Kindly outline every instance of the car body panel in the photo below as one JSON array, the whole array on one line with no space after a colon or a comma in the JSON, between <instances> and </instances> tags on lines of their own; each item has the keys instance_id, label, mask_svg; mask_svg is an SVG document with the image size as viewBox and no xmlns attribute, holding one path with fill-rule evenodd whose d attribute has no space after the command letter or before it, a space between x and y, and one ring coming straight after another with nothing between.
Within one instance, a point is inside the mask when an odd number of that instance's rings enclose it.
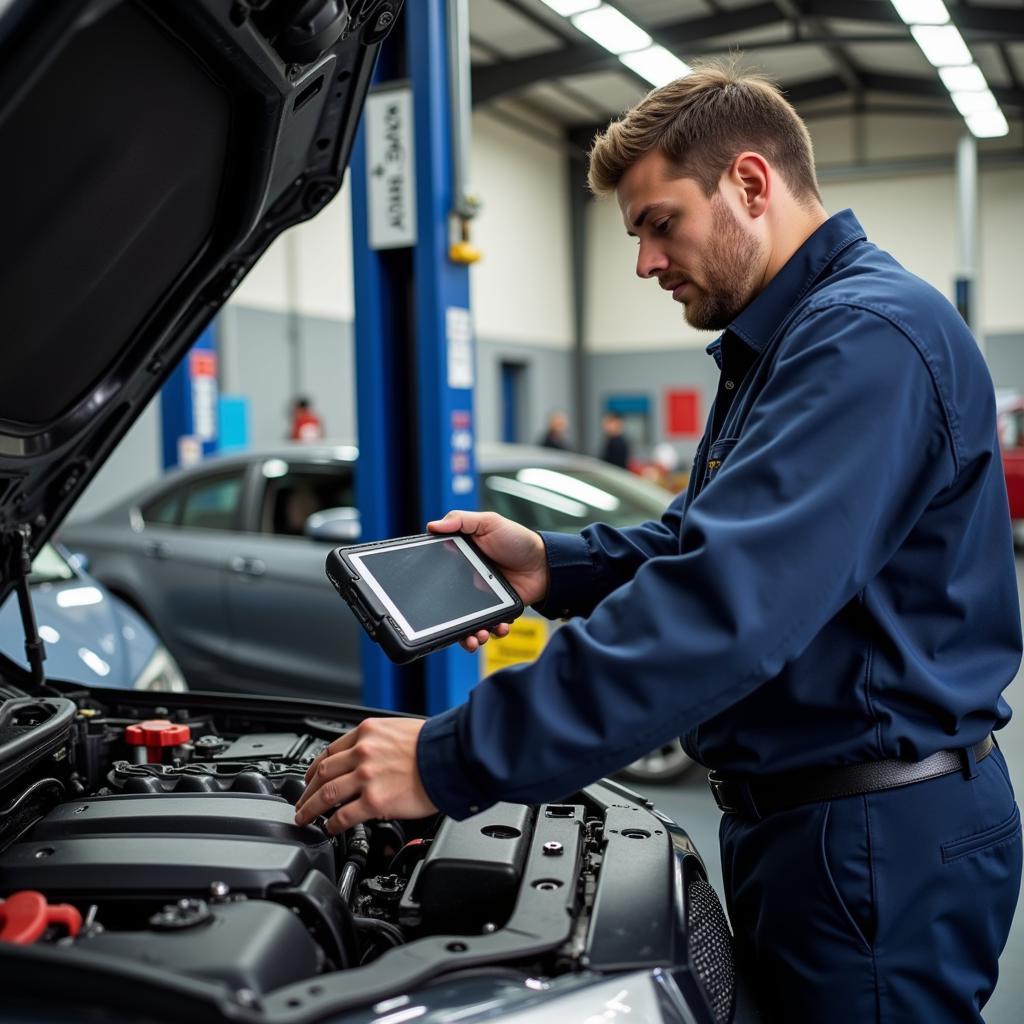
<instances>
[{"instance_id":1,"label":"car body panel","mask_svg":"<svg viewBox=\"0 0 1024 1024\"><path fill-rule=\"evenodd\" d=\"M326 580L323 563L333 544L301 536L265 533L274 519L274 490L325 472L346 480L337 493L324 489L300 507L287 529L299 530L302 519L334 501L350 501L355 451L349 446L326 444L287 446L211 459L188 471L179 472L94 519L67 525L60 536L69 547L88 556L94 574L145 614L173 653L193 687L354 699L359 695L359 627ZM579 500L586 497L606 505L605 511L631 522L657 517L670 499L669 493L621 470L585 456L523 446L481 444L477 460L483 505L514 499L515 506L496 510L514 512L526 527L564 529L599 518L602 509ZM231 529L210 531L147 522L146 509L164 506L172 497L227 474L241 472L246 475ZM495 643L493 652L481 660L482 672L537 656L549 632L547 622L530 611L510 638ZM289 499L300 491L278 491ZM604 480L608 492L594 485Z\"/></svg>"},{"instance_id":2,"label":"car body panel","mask_svg":"<svg viewBox=\"0 0 1024 1024\"><path fill-rule=\"evenodd\" d=\"M112 595L97 581L79 569L68 566L74 574L70 579L43 580L29 586L38 629L45 642L47 672L57 677L90 685L130 688L157 649L159 641L145 622L127 606ZM17 663L27 667L24 649L24 631L16 596L11 594L0 608L0 650Z\"/></svg>"}]
</instances>

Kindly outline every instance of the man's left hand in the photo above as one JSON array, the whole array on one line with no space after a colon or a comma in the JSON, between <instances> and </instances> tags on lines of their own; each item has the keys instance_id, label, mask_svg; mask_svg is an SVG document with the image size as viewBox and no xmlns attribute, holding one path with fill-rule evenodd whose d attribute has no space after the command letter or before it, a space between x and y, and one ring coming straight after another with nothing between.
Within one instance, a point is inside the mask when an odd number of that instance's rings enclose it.
<instances>
[{"instance_id":1,"label":"man's left hand","mask_svg":"<svg viewBox=\"0 0 1024 1024\"><path fill-rule=\"evenodd\" d=\"M417 739L424 724L421 720L394 718L368 718L355 728L332 742L310 765L305 776L306 789L296 805L295 824L306 825L319 815L329 815L327 826L329 833L338 834L368 819L391 818L414 819L428 816L438 811L427 795L420 778L416 758Z\"/></svg>"}]
</instances>

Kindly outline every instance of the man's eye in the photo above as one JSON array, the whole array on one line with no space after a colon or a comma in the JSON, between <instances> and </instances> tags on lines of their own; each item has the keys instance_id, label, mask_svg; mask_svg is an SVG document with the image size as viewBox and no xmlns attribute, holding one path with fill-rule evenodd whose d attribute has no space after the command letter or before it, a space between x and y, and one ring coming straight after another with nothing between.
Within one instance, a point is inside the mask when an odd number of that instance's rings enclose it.
<instances>
[{"instance_id":1,"label":"man's eye","mask_svg":"<svg viewBox=\"0 0 1024 1024\"><path fill-rule=\"evenodd\" d=\"M671 222L671 218L666 218L666 219L655 224L655 229L658 234L667 234Z\"/></svg>"}]
</instances>

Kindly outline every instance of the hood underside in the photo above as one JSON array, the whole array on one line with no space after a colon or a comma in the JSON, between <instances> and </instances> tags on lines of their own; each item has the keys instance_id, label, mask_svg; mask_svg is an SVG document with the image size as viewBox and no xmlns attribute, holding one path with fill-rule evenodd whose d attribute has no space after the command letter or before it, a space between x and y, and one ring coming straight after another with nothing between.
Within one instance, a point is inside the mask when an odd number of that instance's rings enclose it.
<instances>
[{"instance_id":1,"label":"hood underside","mask_svg":"<svg viewBox=\"0 0 1024 1024\"><path fill-rule=\"evenodd\" d=\"M0 6L0 211L7 260L0 276L0 314L5 340L0 390L0 601L11 587L7 534L22 523L31 526L31 551L37 551L191 344L280 231L317 213L339 190L380 42L396 19L403 0L196 0L183 3L103 0L12 0Z\"/></svg>"}]
</instances>

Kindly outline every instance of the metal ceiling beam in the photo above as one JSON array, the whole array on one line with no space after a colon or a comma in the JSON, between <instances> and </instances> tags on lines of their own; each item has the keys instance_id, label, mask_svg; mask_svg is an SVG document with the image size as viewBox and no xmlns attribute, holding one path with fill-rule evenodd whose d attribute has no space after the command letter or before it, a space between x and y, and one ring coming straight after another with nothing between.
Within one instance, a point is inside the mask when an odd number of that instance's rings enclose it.
<instances>
[{"instance_id":1,"label":"metal ceiling beam","mask_svg":"<svg viewBox=\"0 0 1024 1024\"><path fill-rule=\"evenodd\" d=\"M579 43L556 51L473 69L472 89L474 104L482 104L541 80L546 80L611 69L620 70L627 75L633 75L615 56L594 45ZM674 47L684 52L687 45L696 44L708 39L730 35L779 22L779 10L772 1L659 26L655 32L657 42L670 48Z\"/></svg>"},{"instance_id":2,"label":"metal ceiling beam","mask_svg":"<svg viewBox=\"0 0 1024 1024\"><path fill-rule=\"evenodd\" d=\"M1024 33L1024 10L1002 7L972 5L946 1L952 21L962 30L1018 35ZM847 20L877 22L899 25L903 24L889 0L803 0L801 6L807 16L838 18Z\"/></svg>"}]
</instances>

